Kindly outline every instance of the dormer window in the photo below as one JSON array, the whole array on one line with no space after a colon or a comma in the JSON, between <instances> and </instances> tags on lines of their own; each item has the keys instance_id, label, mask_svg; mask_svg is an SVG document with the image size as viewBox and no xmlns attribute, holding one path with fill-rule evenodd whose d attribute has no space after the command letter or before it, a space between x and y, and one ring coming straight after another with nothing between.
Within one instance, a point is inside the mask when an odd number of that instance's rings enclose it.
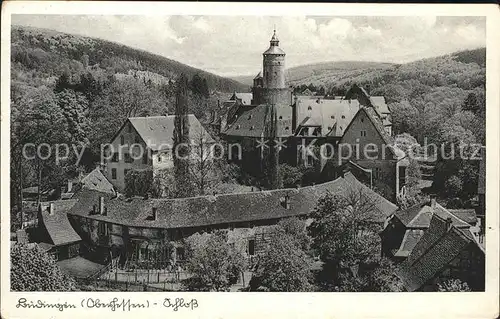
<instances>
[{"instance_id":1,"label":"dormer window","mask_svg":"<svg viewBox=\"0 0 500 319\"><path fill-rule=\"evenodd\" d=\"M283 117L281 116L279 116L280 121Z\"/></svg>"},{"instance_id":2,"label":"dormer window","mask_svg":"<svg viewBox=\"0 0 500 319\"><path fill-rule=\"evenodd\" d=\"M236 129L240 129L240 125L236 125Z\"/></svg>"},{"instance_id":3,"label":"dormer window","mask_svg":"<svg viewBox=\"0 0 500 319\"><path fill-rule=\"evenodd\" d=\"M331 119L335 119L335 116L333 115L331 115Z\"/></svg>"},{"instance_id":4,"label":"dormer window","mask_svg":"<svg viewBox=\"0 0 500 319\"><path fill-rule=\"evenodd\" d=\"M313 109L312 108L310 105L308 108L309 111Z\"/></svg>"},{"instance_id":5,"label":"dormer window","mask_svg":"<svg viewBox=\"0 0 500 319\"><path fill-rule=\"evenodd\" d=\"M252 119L252 115L249 115L248 118L249 120Z\"/></svg>"},{"instance_id":6,"label":"dormer window","mask_svg":"<svg viewBox=\"0 0 500 319\"><path fill-rule=\"evenodd\" d=\"M343 114L341 118L344 119L345 119L345 116Z\"/></svg>"},{"instance_id":7,"label":"dormer window","mask_svg":"<svg viewBox=\"0 0 500 319\"><path fill-rule=\"evenodd\" d=\"M251 125L250 130L254 130L255 128L256 127L252 126Z\"/></svg>"}]
</instances>

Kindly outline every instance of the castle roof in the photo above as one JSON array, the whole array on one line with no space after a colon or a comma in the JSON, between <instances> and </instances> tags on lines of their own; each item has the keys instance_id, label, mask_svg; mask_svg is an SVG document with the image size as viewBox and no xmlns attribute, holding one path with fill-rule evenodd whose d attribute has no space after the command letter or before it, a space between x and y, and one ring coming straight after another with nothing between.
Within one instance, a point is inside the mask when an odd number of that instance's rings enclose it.
<instances>
[{"instance_id":1,"label":"castle roof","mask_svg":"<svg viewBox=\"0 0 500 319\"><path fill-rule=\"evenodd\" d=\"M267 55L285 55L285 53L280 47L276 46L271 46L262 54Z\"/></svg>"},{"instance_id":2,"label":"castle roof","mask_svg":"<svg viewBox=\"0 0 500 319\"><path fill-rule=\"evenodd\" d=\"M472 226L466 222L453 214L438 203L435 204L435 208L433 209L428 201L426 201L415 205L403 210L398 210L394 215L406 228L419 229L425 229L429 227L431 219L433 215L437 215L444 219L451 218L453 226L460 228L469 228Z\"/></svg>"},{"instance_id":3,"label":"castle roof","mask_svg":"<svg viewBox=\"0 0 500 319\"><path fill-rule=\"evenodd\" d=\"M266 124L270 117L269 111L270 107L266 104L262 104L244 112L232 123L231 123L223 133L230 136L253 137L264 137L265 133ZM291 106L284 104L276 104L277 124L276 137L286 137L292 135L292 117Z\"/></svg>"},{"instance_id":4,"label":"castle roof","mask_svg":"<svg viewBox=\"0 0 500 319\"><path fill-rule=\"evenodd\" d=\"M132 199L114 198L109 195L90 190L85 190L75 195L78 201L69 214L135 227L164 228L168 229L175 228L203 227L212 225L269 220L275 220L295 216L304 216L308 214L316 207L318 199L328 194L347 196L353 191L358 192L373 201L378 221L383 221L397 209L397 207L358 181L352 174L348 173L344 176L327 183L295 189L283 189L232 194L175 199ZM93 205L97 203L99 196L104 196L107 209L107 215L90 215ZM156 221L149 218L154 206L156 210ZM287 196L290 206L282 205L283 201Z\"/></svg>"},{"instance_id":5,"label":"castle roof","mask_svg":"<svg viewBox=\"0 0 500 319\"><path fill-rule=\"evenodd\" d=\"M295 105L297 109L297 120L299 124L306 119L310 122L314 122L321 126L323 132L328 132L328 136L341 137L351 121L358 111L360 106L358 100L321 99L323 98L311 99L297 99Z\"/></svg>"}]
</instances>

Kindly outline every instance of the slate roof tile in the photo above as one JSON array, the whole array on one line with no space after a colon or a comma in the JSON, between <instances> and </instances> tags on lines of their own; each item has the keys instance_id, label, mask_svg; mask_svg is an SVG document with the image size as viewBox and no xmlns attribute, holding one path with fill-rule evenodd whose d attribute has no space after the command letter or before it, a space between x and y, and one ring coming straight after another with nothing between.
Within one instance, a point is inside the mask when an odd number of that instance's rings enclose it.
<instances>
[{"instance_id":1,"label":"slate roof tile","mask_svg":"<svg viewBox=\"0 0 500 319\"><path fill-rule=\"evenodd\" d=\"M108 194L87 190L75 195L79 202L71 210L71 214L132 226L142 227L175 228L198 227L211 225L253 221L275 219L309 214L316 205L319 198L329 193L344 194L352 190L361 190L366 195L372 198L378 213L381 222L396 210L396 206L374 192L358 181L351 174L347 174L343 177L327 183L296 189L284 189L234 194L227 194L177 199L133 199L129 200L114 198ZM90 215L93 205L97 205L99 196L104 196L107 208L107 215ZM147 220L151 214L153 206L157 208L157 220ZM281 203L288 194L291 208L285 208Z\"/></svg>"},{"instance_id":2,"label":"slate roof tile","mask_svg":"<svg viewBox=\"0 0 500 319\"><path fill-rule=\"evenodd\" d=\"M51 216L48 211L50 202L41 202L41 213L42 221L46 229L53 244L57 246L80 241L81 239L79 235L75 231L69 222L67 217L67 213L77 202L77 200L72 199L68 200L53 201L54 212Z\"/></svg>"}]
</instances>

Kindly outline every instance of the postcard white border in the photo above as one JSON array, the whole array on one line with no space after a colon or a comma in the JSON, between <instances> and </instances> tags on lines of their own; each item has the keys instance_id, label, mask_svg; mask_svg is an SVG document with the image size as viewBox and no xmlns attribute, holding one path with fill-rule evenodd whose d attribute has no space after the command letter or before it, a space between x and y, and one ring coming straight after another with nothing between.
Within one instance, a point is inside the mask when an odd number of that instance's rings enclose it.
<instances>
[{"instance_id":1,"label":"postcard white border","mask_svg":"<svg viewBox=\"0 0 500 319\"><path fill-rule=\"evenodd\" d=\"M390 318L413 317L452 318L493 318L499 316L498 298L499 294L499 169L499 147L500 53L498 39L500 27L500 16L498 7L492 4L340 4L218 3L71 2L34 2L15 1L2 3L1 55L1 74L1 212L1 315L5 318L46 318L127 317L134 318L140 315L152 317L254 318L258 317L309 318L379 317ZM138 293L88 292L76 293L22 293L10 292L9 260L10 256L9 236L10 218L9 209L10 123L10 27L12 14L83 14L106 15L112 14L133 15L260 15L377 16L485 16L487 27L487 148L486 209L488 213L486 236L486 291L477 293ZM72 302L79 305L82 298L89 297L107 300L115 296L121 298L129 298L138 302L146 300L160 302L166 297L198 298L199 307L194 310L180 310L176 312L158 307L127 312L98 309L72 309L63 311L40 309L20 309L15 307L18 297L33 299L42 298L48 302Z\"/></svg>"}]
</instances>

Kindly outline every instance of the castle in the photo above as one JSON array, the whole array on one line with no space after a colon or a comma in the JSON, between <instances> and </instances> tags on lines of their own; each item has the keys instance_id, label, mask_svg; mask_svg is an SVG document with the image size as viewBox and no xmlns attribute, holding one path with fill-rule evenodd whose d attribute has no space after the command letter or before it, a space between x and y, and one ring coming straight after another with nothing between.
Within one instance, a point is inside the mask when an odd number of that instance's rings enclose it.
<instances>
[{"instance_id":1,"label":"castle","mask_svg":"<svg viewBox=\"0 0 500 319\"><path fill-rule=\"evenodd\" d=\"M382 184L378 188L385 188L389 198L394 199L403 189L405 182L405 172L408 162L403 152L395 147L392 137L391 114L383 96L370 96L367 91L355 84L346 92L345 96L321 96L301 95L294 93L291 87L287 87L285 76L285 53L279 46L278 38L274 30L268 49L263 52L263 70L254 78L251 93L236 93L227 101L221 101L219 114L213 114L210 124L230 143L238 143L253 151L248 151L240 165L256 166L255 162L262 158L256 143L261 139L284 139L286 143L279 153L279 161L295 166L305 166L334 178L347 169L357 173L358 178L367 180L372 184ZM350 145L358 144L362 147L374 143L384 152L384 157L338 159L342 151L337 147L342 143ZM305 152L305 147L313 142L317 157ZM333 156L318 156L329 153ZM272 138L268 132L273 132Z\"/></svg>"}]
</instances>

